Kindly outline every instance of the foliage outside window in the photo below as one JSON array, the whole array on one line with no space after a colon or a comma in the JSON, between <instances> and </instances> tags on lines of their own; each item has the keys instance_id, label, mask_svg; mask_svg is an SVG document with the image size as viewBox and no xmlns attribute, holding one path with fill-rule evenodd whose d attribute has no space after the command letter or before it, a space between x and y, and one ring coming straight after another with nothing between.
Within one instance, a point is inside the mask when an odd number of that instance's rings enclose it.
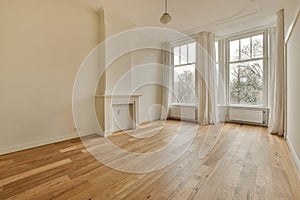
<instances>
[{"instance_id":1,"label":"foliage outside window","mask_svg":"<svg viewBox=\"0 0 300 200\"><path fill-rule=\"evenodd\" d=\"M174 69L173 80L173 89L174 91L173 104L189 104L194 105L196 101L195 94L195 74L196 52L196 43L194 42L192 43L186 44L174 47L173 50L173 65Z\"/></svg>"}]
</instances>

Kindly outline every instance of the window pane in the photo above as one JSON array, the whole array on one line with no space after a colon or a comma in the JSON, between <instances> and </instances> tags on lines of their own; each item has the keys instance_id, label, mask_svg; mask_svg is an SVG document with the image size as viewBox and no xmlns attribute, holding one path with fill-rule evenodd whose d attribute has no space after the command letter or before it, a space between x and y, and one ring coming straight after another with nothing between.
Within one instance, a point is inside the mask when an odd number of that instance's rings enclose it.
<instances>
[{"instance_id":1,"label":"window pane","mask_svg":"<svg viewBox=\"0 0 300 200\"><path fill-rule=\"evenodd\" d=\"M192 65L184 65L186 66L174 67L174 91L175 95L174 99L174 103L193 104L195 103L195 67Z\"/></svg>"},{"instance_id":2,"label":"window pane","mask_svg":"<svg viewBox=\"0 0 300 200\"><path fill-rule=\"evenodd\" d=\"M196 45L195 43L192 43L188 44L188 57L189 63L195 63L196 61Z\"/></svg>"},{"instance_id":3,"label":"window pane","mask_svg":"<svg viewBox=\"0 0 300 200\"><path fill-rule=\"evenodd\" d=\"M219 67L220 67L218 63L216 63L216 67L217 79L217 88L219 85L219 76L220 78Z\"/></svg>"},{"instance_id":4,"label":"window pane","mask_svg":"<svg viewBox=\"0 0 300 200\"><path fill-rule=\"evenodd\" d=\"M180 55L180 64L187 64L187 58L188 60L187 55L187 45L183 45L181 46L180 47L180 52L181 50Z\"/></svg>"},{"instance_id":5,"label":"window pane","mask_svg":"<svg viewBox=\"0 0 300 200\"><path fill-rule=\"evenodd\" d=\"M179 47L175 47L173 51L174 55L174 61L173 59L174 65L179 65Z\"/></svg>"},{"instance_id":6,"label":"window pane","mask_svg":"<svg viewBox=\"0 0 300 200\"><path fill-rule=\"evenodd\" d=\"M249 38L245 38L240 40L241 42L240 53L241 51L241 60L250 59L251 57L251 51L250 40L250 36Z\"/></svg>"},{"instance_id":7,"label":"window pane","mask_svg":"<svg viewBox=\"0 0 300 200\"><path fill-rule=\"evenodd\" d=\"M252 37L252 58L262 58L263 56L263 34L260 35Z\"/></svg>"},{"instance_id":8,"label":"window pane","mask_svg":"<svg viewBox=\"0 0 300 200\"><path fill-rule=\"evenodd\" d=\"M238 61L239 59L239 40L234 40L236 41L230 41L230 61Z\"/></svg>"},{"instance_id":9,"label":"window pane","mask_svg":"<svg viewBox=\"0 0 300 200\"><path fill-rule=\"evenodd\" d=\"M216 58L216 62L219 62L219 42L217 41L216 40L215 45Z\"/></svg>"},{"instance_id":10,"label":"window pane","mask_svg":"<svg viewBox=\"0 0 300 200\"><path fill-rule=\"evenodd\" d=\"M233 104L256 105L263 105L263 89L264 91L263 84L263 60L259 60L257 61L245 62L230 64L230 103Z\"/></svg>"}]
</instances>

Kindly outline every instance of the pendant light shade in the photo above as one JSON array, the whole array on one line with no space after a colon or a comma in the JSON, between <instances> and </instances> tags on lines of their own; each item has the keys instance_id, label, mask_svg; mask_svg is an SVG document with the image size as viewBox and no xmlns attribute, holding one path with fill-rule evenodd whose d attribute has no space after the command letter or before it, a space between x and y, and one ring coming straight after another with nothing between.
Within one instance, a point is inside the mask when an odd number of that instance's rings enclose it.
<instances>
[{"instance_id":1,"label":"pendant light shade","mask_svg":"<svg viewBox=\"0 0 300 200\"><path fill-rule=\"evenodd\" d=\"M165 13L161 16L160 21L162 24L166 24L170 23L172 19L171 15L167 12L167 7L168 9L167 5L168 7L167 0L165 0Z\"/></svg>"}]
</instances>

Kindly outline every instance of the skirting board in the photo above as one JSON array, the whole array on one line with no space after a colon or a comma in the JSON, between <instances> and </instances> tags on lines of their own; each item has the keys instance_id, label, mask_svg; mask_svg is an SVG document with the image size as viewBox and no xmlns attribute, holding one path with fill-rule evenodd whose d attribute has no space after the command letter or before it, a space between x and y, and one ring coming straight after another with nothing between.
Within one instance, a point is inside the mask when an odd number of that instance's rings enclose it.
<instances>
[{"instance_id":1,"label":"skirting board","mask_svg":"<svg viewBox=\"0 0 300 200\"><path fill-rule=\"evenodd\" d=\"M149 119L143 119L139 121L141 125L142 124L151 122L151 120Z\"/></svg>"},{"instance_id":2,"label":"skirting board","mask_svg":"<svg viewBox=\"0 0 300 200\"><path fill-rule=\"evenodd\" d=\"M286 139L291 155L292 155L292 160L293 160L297 170L298 174L298 178L300 179L300 161L292 144L288 136L287 134Z\"/></svg>"},{"instance_id":3,"label":"skirting board","mask_svg":"<svg viewBox=\"0 0 300 200\"><path fill-rule=\"evenodd\" d=\"M141 124L149 123L155 121L159 121L162 119L158 118L152 119L152 120L148 118L149 119L143 119L138 122L140 123L135 125L137 126L138 124L138 128Z\"/></svg>"},{"instance_id":4,"label":"skirting board","mask_svg":"<svg viewBox=\"0 0 300 200\"><path fill-rule=\"evenodd\" d=\"M51 144L68 140L74 139L79 137L78 134L77 134L70 136L60 137L52 139L46 140L42 140L30 143L19 145L18 145L11 147L4 148L0 149L0 155L2 155L16 152L20 151L37 147L46 145ZM95 131L87 131L89 132L84 132L80 134L82 136L86 136L95 133Z\"/></svg>"}]
</instances>

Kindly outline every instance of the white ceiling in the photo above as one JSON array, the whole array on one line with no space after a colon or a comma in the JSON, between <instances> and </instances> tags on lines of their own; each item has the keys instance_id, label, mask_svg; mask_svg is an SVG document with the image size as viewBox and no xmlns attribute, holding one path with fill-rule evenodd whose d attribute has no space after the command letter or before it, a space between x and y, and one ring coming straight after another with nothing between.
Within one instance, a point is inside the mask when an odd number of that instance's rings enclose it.
<instances>
[{"instance_id":1,"label":"white ceiling","mask_svg":"<svg viewBox=\"0 0 300 200\"><path fill-rule=\"evenodd\" d=\"M228 29L236 31L243 31L242 29L253 28L259 26L263 26L273 20L276 12L284 7L284 0L183 0L168 0L169 8L169 12L173 18L172 23L168 25L162 25L159 21L160 17L164 11L164 0L97 0L106 7L114 10L134 23L138 27L159 27L170 28L185 33L190 34L205 30L206 31L212 31L221 34L231 34Z\"/></svg>"}]
</instances>

